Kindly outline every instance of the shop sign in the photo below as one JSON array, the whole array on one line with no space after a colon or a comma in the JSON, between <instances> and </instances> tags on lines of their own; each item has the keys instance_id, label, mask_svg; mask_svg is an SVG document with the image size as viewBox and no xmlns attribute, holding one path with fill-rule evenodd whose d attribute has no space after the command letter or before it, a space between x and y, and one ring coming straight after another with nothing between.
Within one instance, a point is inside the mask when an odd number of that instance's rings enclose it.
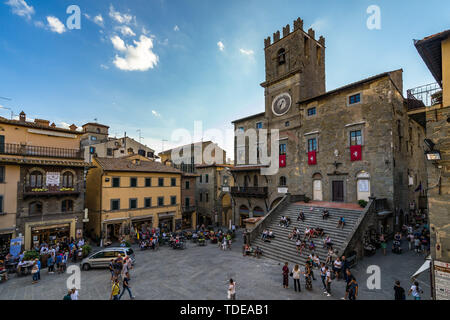
<instances>
[{"instance_id":1,"label":"shop sign","mask_svg":"<svg viewBox=\"0 0 450 320\"><path fill-rule=\"evenodd\" d=\"M433 262L434 266L435 292L435 300L450 300L450 264L448 263L437 261L436 260Z\"/></svg>"},{"instance_id":2,"label":"shop sign","mask_svg":"<svg viewBox=\"0 0 450 320\"><path fill-rule=\"evenodd\" d=\"M288 192L288 188L284 187L279 187L278 189L278 193L284 194Z\"/></svg>"}]
</instances>

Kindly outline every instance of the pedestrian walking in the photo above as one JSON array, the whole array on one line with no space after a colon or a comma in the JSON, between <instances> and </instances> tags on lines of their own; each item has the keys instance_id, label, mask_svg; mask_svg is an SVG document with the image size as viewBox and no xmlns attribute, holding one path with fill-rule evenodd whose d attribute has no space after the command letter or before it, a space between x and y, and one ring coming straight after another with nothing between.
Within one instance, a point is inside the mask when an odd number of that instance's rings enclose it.
<instances>
[{"instance_id":1,"label":"pedestrian walking","mask_svg":"<svg viewBox=\"0 0 450 320\"><path fill-rule=\"evenodd\" d=\"M123 278L122 283L122 292L119 297L119 301L124 294L126 290L127 291L128 291L130 299L134 299L135 298L132 294L131 289L129 283L129 274L130 273L126 272Z\"/></svg>"},{"instance_id":2,"label":"pedestrian walking","mask_svg":"<svg viewBox=\"0 0 450 320\"><path fill-rule=\"evenodd\" d=\"M408 295L413 295L411 296L415 299L413 300L421 300L421 296L420 296L423 292L423 291L419 286L419 284L416 280L413 285L411 287L408 293Z\"/></svg>"},{"instance_id":3,"label":"pedestrian walking","mask_svg":"<svg viewBox=\"0 0 450 320\"><path fill-rule=\"evenodd\" d=\"M229 281L228 294L228 299L231 300L236 300L236 283L232 280L234 279L230 279Z\"/></svg>"},{"instance_id":4,"label":"pedestrian walking","mask_svg":"<svg viewBox=\"0 0 450 320\"><path fill-rule=\"evenodd\" d=\"M63 298L63 300L71 300L71 298L72 290L68 290L68 292Z\"/></svg>"},{"instance_id":5,"label":"pedestrian walking","mask_svg":"<svg viewBox=\"0 0 450 320\"><path fill-rule=\"evenodd\" d=\"M71 291L71 300L78 300L78 290L75 288L74 287Z\"/></svg>"},{"instance_id":6,"label":"pedestrian walking","mask_svg":"<svg viewBox=\"0 0 450 320\"><path fill-rule=\"evenodd\" d=\"M32 276L32 280L33 278L32 284L34 284L38 282L38 275L39 269L37 263L35 262L32 268L32 272L31 270Z\"/></svg>"},{"instance_id":7,"label":"pedestrian walking","mask_svg":"<svg viewBox=\"0 0 450 320\"><path fill-rule=\"evenodd\" d=\"M352 279L354 279L354 277L351 273L349 269L347 269L345 273L346 289L345 295L343 299L346 300L349 296L350 282L351 284Z\"/></svg>"},{"instance_id":8,"label":"pedestrian walking","mask_svg":"<svg viewBox=\"0 0 450 320\"><path fill-rule=\"evenodd\" d=\"M282 269L283 279L283 286L284 288L288 288L289 278L289 273L288 262L285 262L285 264Z\"/></svg>"},{"instance_id":9,"label":"pedestrian walking","mask_svg":"<svg viewBox=\"0 0 450 320\"><path fill-rule=\"evenodd\" d=\"M401 287L399 279L395 281L394 292L394 299L397 300L404 300L406 299L405 295L405 291L403 287Z\"/></svg>"},{"instance_id":10,"label":"pedestrian walking","mask_svg":"<svg viewBox=\"0 0 450 320\"><path fill-rule=\"evenodd\" d=\"M348 299L351 300L356 300L358 293L358 285L355 278L353 276L349 284Z\"/></svg>"},{"instance_id":11,"label":"pedestrian walking","mask_svg":"<svg viewBox=\"0 0 450 320\"><path fill-rule=\"evenodd\" d=\"M40 280L40 273L41 267L41 263L39 259L35 259L36 263L38 267L37 276L37 280Z\"/></svg>"},{"instance_id":12,"label":"pedestrian walking","mask_svg":"<svg viewBox=\"0 0 450 320\"><path fill-rule=\"evenodd\" d=\"M321 266L320 270L320 274L323 286L323 290L326 290L326 276L327 268L325 263L322 263Z\"/></svg>"},{"instance_id":13,"label":"pedestrian walking","mask_svg":"<svg viewBox=\"0 0 450 320\"><path fill-rule=\"evenodd\" d=\"M296 293L297 291L297 286L298 288L298 292L301 292L300 277L301 272L298 264L296 264L292 271L292 276L294 283L294 289Z\"/></svg>"},{"instance_id":14,"label":"pedestrian walking","mask_svg":"<svg viewBox=\"0 0 450 320\"><path fill-rule=\"evenodd\" d=\"M328 297L331 296L331 283L332 281L331 276L331 272L332 271L328 270L328 266L326 266L326 291L323 293L326 293Z\"/></svg>"},{"instance_id":15,"label":"pedestrian walking","mask_svg":"<svg viewBox=\"0 0 450 320\"><path fill-rule=\"evenodd\" d=\"M115 277L113 282L112 287L110 298L110 300L119 300L120 288L119 281L117 277Z\"/></svg>"}]
</instances>

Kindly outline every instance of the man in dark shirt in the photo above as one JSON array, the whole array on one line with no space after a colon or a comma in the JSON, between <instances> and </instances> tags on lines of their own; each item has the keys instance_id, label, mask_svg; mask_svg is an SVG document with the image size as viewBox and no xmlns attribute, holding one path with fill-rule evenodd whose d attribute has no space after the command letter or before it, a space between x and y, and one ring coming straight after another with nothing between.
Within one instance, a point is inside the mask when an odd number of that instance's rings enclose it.
<instances>
[{"instance_id":1,"label":"man in dark shirt","mask_svg":"<svg viewBox=\"0 0 450 320\"><path fill-rule=\"evenodd\" d=\"M349 293L350 285L352 280L355 279L353 275L351 273L350 269L347 268L344 274L345 279L346 283L346 290L344 300L348 300L346 299L349 298Z\"/></svg>"},{"instance_id":2,"label":"man in dark shirt","mask_svg":"<svg viewBox=\"0 0 450 320\"><path fill-rule=\"evenodd\" d=\"M344 278L344 279L347 283L351 282L347 279L347 270L349 270L349 262L347 261L345 256L342 256L341 260L342 262L342 270Z\"/></svg>"},{"instance_id":3,"label":"man in dark shirt","mask_svg":"<svg viewBox=\"0 0 450 320\"><path fill-rule=\"evenodd\" d=\"M348 285L348 299L351 300L356 300L358 293L358 285L355 278L352 276L351 280Z\"/></svg>"},{"instance_id":4,"label":"man in dark shirt","mask_svg":"<svg viewBox=\"0 0 450 320\"><path fill-rule=\"evenodd\" d=\"M406 299L404 287L403 289L400 285L400 281L398 279L395 283L394 289L395 295L395 300L404 300Z\"/></svg>"}]
</instances>

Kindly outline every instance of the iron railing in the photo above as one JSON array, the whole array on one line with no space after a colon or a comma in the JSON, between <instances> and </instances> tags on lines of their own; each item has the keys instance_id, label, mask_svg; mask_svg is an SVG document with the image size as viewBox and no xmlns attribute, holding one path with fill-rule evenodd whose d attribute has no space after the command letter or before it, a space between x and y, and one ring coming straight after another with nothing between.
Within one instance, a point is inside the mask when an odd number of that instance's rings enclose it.
<instances>
[{"instance_id":1,"label":"iron railing","mask_svg":"<svg viewBox=\"0 0 450 320\"><path fill-rule=\"evenodd\" d=\"M0 143L0 154L14 155L27 156L38 156L43 157L62 158L79 159L83 159L83 153L78 149L71 149L59 148L43 146L37 146L16 144L4 143Z\"/></svg>"},{"instance_id":2,"label":"iron railing","mask_svg":"<svg viewBox=\"0 0 450 320\"><path fill-rule=\"evenodd\" d=\"M36 196L43 195L41 196L56 195L61 195L78 194L82 192L83 191L83 187L79 185L67 186L36 186L24 185L23 187L23 191L24 195L31 195Z\"/></svg>"},{"instance_id":3,"label":"iron railing","mask_svg":"<svg viewBox=\"0 0 450 320\"><path fill-rule=\"evenodd\" d=\"M442 90L440 86L436 83L425 85L414 88L407 90L408 110L412 110L425 107L429 107L434 105L442 103Z\"/></svg>"}]
</instances>

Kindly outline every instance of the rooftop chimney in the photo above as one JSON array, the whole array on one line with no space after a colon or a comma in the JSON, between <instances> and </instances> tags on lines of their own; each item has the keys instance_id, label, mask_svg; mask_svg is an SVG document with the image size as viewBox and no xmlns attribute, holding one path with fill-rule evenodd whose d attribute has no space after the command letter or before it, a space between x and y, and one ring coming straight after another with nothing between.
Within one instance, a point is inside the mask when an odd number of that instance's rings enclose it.
<instances>
[{"instance_id":1,"label":"rooftop chimney","mask_svg":"<svg viewBox=\"0 0 450 320\"><path fill-rule=\"evenodd\" d=\"M77 128L78 127L74 124L73 124L68 128L72 131L75 131Z\"/></svg>"},{"instance_id":2,"label":"rooftop chimney","mask_svg":"<svg viewBox=\"0 0 450 320\"><path fill-rule=\"evenodd\" d=\"M20 111L22 112L19 114L19 120L23 122L27 121L26 120L26 113L25 115L24 111Z\"/></svg>"}]
</instances>

